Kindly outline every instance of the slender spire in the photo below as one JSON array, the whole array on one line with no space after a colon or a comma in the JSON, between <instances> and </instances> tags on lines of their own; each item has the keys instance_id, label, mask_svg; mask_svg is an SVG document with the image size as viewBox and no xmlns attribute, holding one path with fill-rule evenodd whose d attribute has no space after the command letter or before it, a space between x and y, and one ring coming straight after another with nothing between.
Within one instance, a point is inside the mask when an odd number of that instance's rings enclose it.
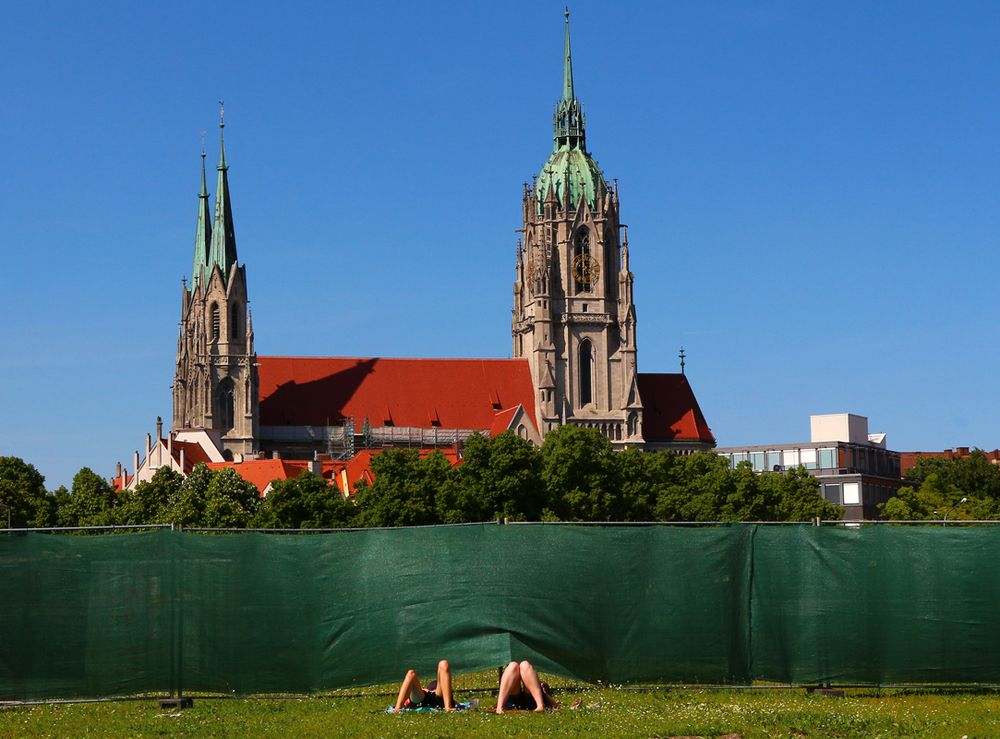
<instances>
[{"instance_id":1,"label":"slender spire","mask_svg":"<svg viewBox=\"0 0 1000 739\"><path fill-rule=\"evenodd\" d=\"M564 65L564 72L563 91L562 100L567 101L575 99L573 80L572 65L570 43L569 18L569 11L567 6L564 11L565 17L565 42Z\"/></svg>"},{"instance_id":2,"label":"slender spire","mask_svg":"<svg viewBox=\"0 0 1000 739\"><path fill-rule=\"evenodd\" d=\"M201 171L201 188L199 196L198 212L190 291L194 292L200 283L203 271L205 271L208 264L208 254L212 239L212 220L209 208L206 175L205 151L204 138L205 132L202 132Z\"/></svg>"},{"instance_id":3,"label":"slender spire","mask_svg":"<svg viewBox=\"0 0 1000 739\"><path fill-rule=\"evenodd\" d=\"M562 96L556 107L553 120L555 148L557 150L565 146L585 150L585 122L583 107L575 95L572 67L569 24L569 12L567 7L565 13L565 31L563 85Z\"/></svg>"},{"instance_id":4,"label":"slender spire","mask_svg":"<svg viewBox=\"0 0 1000 739\"><path fill-rule=\"evenodd\" d=\"M217 265L220 269L224 280L228 279L231 268L237 261L236 243L228 181L228 167L225 160L224 137L224 101L220 99L220 153L215 201L214 222L211 234L211 247L208 257L208 270Z\"/></svg>"}]
</instances>

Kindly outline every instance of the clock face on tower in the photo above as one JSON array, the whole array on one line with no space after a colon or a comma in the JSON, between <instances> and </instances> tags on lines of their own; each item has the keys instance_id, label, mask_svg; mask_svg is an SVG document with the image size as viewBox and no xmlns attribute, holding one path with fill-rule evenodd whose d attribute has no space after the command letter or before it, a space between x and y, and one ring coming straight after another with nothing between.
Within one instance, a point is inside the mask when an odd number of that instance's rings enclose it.
<instances>
[{"instance_id":1,"label":"clock face on tower","mask_svg":"<svg viewBox=\"0 0 1000 739\"><path fill-rule=\"evenodd\" d=\"M587 291L591 291L598 281L600 270L600 266L597 261L590 254L582 253L574 257L572 268L572 274L574 278L579 284L582 290Z\"/></svg>"}]
</instances>

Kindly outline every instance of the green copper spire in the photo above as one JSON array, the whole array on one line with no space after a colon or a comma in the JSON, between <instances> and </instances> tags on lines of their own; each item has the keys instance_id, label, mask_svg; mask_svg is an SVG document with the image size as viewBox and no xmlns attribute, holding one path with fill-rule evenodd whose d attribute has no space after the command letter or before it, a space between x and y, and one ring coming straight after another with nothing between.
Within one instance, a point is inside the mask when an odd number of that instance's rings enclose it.
<instances>
[{"instance_id":1,"label":"green copper spire","mask_svg":"<svg viewBox=\"0 0 1000 739\"><path fill-rule=\"evenodd\" d=\"M553 118L555 151L564 146L585 150L585 123L582 105L575 97L570 44L569 21L568 7L565 12L566 23L565 28L563 83L562 97L556 106Z\"/></svg>"},{"instance_id":2,"label":"green copper spire","mask_svg":"<svg viewBox=\"0 0 1000 739\"><path fill-rule=\"evenodd\" d=\"M543 167L537 179L535 191L537 207L541 210L550 185L563 208L575 209L582 197L591 208L595 208L599 199L605 197L607 186L598 166L586 150L585 117L583 107L575 95L570 42L569 12L566 8L565 15L565 30L562 97L556 105L553 117L553 152Z\"/></svg>"},{"instance_id":3,"label":"green copper spire","mask_svg":"<svg viewBox=\"0 0 1000 739\"><path fill-rule=\"evenodd\" d=\"M200 283L202 272L206 270L208 262L208 253L212 238L212 223L209 208L206 177L205 152L203 140L201 156L201 190L199 196L199 201L193 263L191 280L189 284L189 290L193 293Z\"/></svg>"},{"instance_id":4,"label":"green copper spire","mask_svg":"<svg viewBox=\"0 0 1000 739\"><path fill-rule=\"evenodd\" d=\"M565 44L564 67L563 100L567 101L575 99L573 83L572 65L570 43L569 20L569 12L568 7L565 10Z\"/></svg>"},{"instance_id":5,"label":"green copper spire","mask_svg":"<svg viewBox=\"0 0 1000 739\"><path fill-rule=\"evenodd\" d=\"M225 160L224 139L224 103L220 99L220 158L218 168L218 177L215 198L214 222L211 234L211 246L208 258L207 268L209 272L215 265L219 266L224 280L228 279L231 268L237 261L236 243L228 181L228 167Z\"/></svg>"}]
</instances>

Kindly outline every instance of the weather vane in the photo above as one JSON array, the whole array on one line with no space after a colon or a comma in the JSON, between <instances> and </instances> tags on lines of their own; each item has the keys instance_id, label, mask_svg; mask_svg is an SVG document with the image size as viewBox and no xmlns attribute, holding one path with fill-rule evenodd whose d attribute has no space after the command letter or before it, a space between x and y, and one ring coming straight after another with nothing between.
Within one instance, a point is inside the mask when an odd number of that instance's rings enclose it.
<instances>
[{"instance_id":1,"label":"weather vane","mask_svg":"<svg viewBox=\"0 0 1000 739\"><path fill-rule=\"evenodd\" d=\"M200 131L201 143L201 153L203 157L206 155L206 151L205 142L207 134L207 131L203 130Z\"/></svg>"},{"instance_id":2,"label":"weather vane","mask_svg":"<svg viewBox=\"0 0 1000 739\"><path fill-rule=\"evenodd\" d=\"M224 127L224 99L219 99L220 111L220 127Z\"/></svg>"},{"instance_id":3,"label":"weather vane","mask_svg":"<svg viewBox=\"0 0 1000 739\"><path fill-rule=\"evenodd\" d=\"M679 352L681 375L685 374L685 362L686 354L684 349L682 345Z\"/></svg>"}]
</instances>

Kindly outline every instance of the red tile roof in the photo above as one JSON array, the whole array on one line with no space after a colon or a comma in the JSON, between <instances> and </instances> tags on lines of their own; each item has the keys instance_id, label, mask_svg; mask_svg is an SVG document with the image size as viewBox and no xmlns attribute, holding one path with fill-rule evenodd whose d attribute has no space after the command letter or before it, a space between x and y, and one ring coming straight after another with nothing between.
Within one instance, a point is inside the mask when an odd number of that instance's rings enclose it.
<instances>
[{"instance_id":1,"label":"red tile roof","mask_svg":"<svg viewBox=\"0 0 1000 739\"><path fill-rule=\"evenodd\" d=\"M294 479L309 469L308 462L293 462L277 459L266 459L264 460L247 460L239 463L231 462L208 462L207 467L211 470L218 470L226 468L232 468L245 480L255 485L262 496L269 484L275 480Z\"/></svg>"},{"instance_id":2,"label":"red tile roof","mask_svg":"<svg viewBox=\"0 0 1000 739\"><path fill-rule=\"evenodd\" d=\"M507 409L496 414L487 435L490 437L494 437L508 430L513 419L518 410L519 406ZM534 426L534 419L532 418L532 423Z\"/></svg>"},{"instance_id":3,"label":"red tile roof","mask_svg":"<svg viewBox=\"0 0 1000 739\"><path fill-rule=\"evenodd\" d=\"M303 358L258 356L259 367L261 424L268 426L297 425L336 425L348 417L355 418L355 432L361 432L366 417L371 426L385 426L487 430L493 426L497 412L522 404L531 420L535 417L534 393L527 359L477 359Z\"/></svg>"},{"instance_id":4,"label":"red tile roof","mask_svg":"<svg viewBox=\"0 0 1000 739\"><path fill-rule=\"evenodd\" d=\"M685 375L674 373L637 373L637 383L643 407L643 436L647 442L666 441L694 441L714 443L715 439L702 413Z\"/></svg>"}]
</instances>

